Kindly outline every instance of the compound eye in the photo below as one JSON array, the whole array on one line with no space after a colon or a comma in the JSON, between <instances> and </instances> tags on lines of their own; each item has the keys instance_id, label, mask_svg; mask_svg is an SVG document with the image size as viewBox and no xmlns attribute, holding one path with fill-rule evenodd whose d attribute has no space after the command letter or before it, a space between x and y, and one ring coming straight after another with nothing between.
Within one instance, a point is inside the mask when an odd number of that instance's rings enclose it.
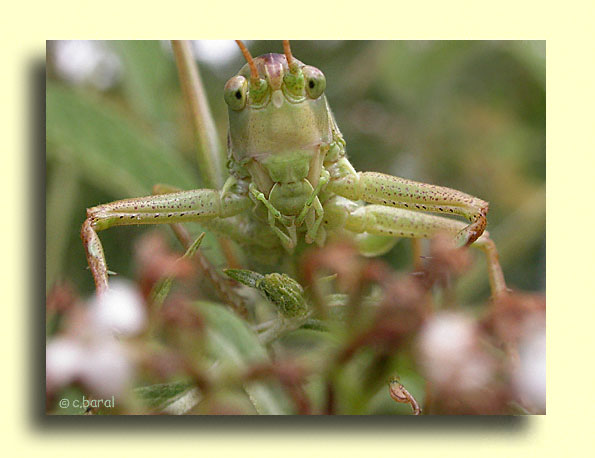
<instances>
[{"instance_id":1,"label":"compound eye","mask_svg":"<svg viewBox=\"0 0 595 458\"><path fill-rule=\"evenodd\" d=\"M243 109L246 104L248 83L245 77L237 75L228 80L224 88L224 99L227 104L232 110L239 111Z\"/></svg>"},{"instance_id":2,"label":"compound eye","mask_svg":"<svg viewBox=\"0 0 595 458\"><path fill-rule=\"evenodd\" d=\"M322 95L325 89L326 85L326 80L324 74L318 69L314 67L310 66L304 66L302 69L304 75L306 92L311 99L316 99Z\"/></svg>"}]
</instances>

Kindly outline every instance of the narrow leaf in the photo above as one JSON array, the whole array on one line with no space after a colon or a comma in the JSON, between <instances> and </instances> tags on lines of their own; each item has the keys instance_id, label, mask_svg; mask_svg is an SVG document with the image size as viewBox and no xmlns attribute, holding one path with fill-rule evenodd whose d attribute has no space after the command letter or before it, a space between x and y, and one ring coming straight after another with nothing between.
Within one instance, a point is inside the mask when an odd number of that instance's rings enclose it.
<instances>
[{"instance_id":1,"label":"narrow leaf","mask_svg":"<svg viewBox=\"0 0 595 458\"><path fill-rule=\"evenodd\" d=\"M48 160L52 160L56 156L67 162L72 162L82 174L81 180L90 182L110 195L119 198L150 194L153 185L157 183L165 183L185 189L195 188L198 180L190 171L191 169L178 152L174 150L135 123L114 106L104 100L48 81L46 93L47 127Z\"/></svg>"},{"instance_id":2,"label":"narrow leaf","mask_svg":"<svg viewBox=\"0 0 595 458\"><path fill-rule=\"evenodd\" d=\"M134 391L135 395L148 407L152 409L162 409L178 398L183 393L194 386L187 382L174 382L172 383L157 384L136 388Z\"/></svg>"}]
</instances>

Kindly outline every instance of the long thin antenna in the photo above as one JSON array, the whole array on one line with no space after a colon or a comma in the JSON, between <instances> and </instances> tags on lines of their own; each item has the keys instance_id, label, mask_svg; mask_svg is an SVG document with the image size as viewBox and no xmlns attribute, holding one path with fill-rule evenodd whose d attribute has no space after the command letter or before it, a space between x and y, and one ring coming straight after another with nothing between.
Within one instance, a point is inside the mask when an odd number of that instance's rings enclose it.
<instances>
[{"instance_id":1,"label":"long thin antenna","mask_svg":"<svg viewBox=\"0 0 595 458\"><path fill-rule=\"evenodd\" d=\"M251 74L251 80L256 83L259 81L259 77L257 69L252 57L250 53L246 47L241 40L235 40L240 49L244 56L249 66Z\"/></svg>"},{"instance_id":2,"label":"long thin antenna","mask_svg":"<svg viewBox=\"0 0 595 458\"><path fill-rule=\"evenodd\" d=\"M290 70L294 67L293 64L294 59L293 58L291 51L289 40L283 40L283 47L285 56Z\"/></svg>"}]
</instances>

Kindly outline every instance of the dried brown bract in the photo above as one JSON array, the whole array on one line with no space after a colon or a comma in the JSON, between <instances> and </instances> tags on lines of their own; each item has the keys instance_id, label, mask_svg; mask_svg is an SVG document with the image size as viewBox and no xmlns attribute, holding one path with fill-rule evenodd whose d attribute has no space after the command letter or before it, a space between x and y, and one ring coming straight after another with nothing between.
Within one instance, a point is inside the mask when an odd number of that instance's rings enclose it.
<instances>
[{"instance_id":1,"label":"dried brown bract","mask_svg":"<svg viewBox=\"0 0 595 458\"><path fill-rule=\"evenodd\" d=\"M438 284L439 286L448 287L452 278L462 274L471 264L471 257L467 248L457 247L452 238L447 235L439 232L431 241L430 246L430 256L426 258L422 270L423 274L422 278L430 285Z\"/></svg>"},{"instance_id":2,"label":"dried brown bract","mask_svg":"<svg viewBox=\"0 0 595 458\"><path fill-rule=\"evenodd\" d=\"M187 298L178 294L173 294L166 302L160 313L163 325L167 327L172 327L181 330L181 329L196 332L201 332L205 327L204 319L200 316L195 307L192 306Z\"/></svg>"},{"instance_id":3,"label":"dried brown bract","mask_svg":"<svg viewBox=\"0 0 595 458\"><path fill-rule=\"evenodd\" d=\"M518 292L514 292L494 301L482 323L487 332L494 336L500 343L518 344L519 340L527 331L529 326L544 326L546 305L545 296L540 294L534 294Z\"/></svg>"},{"instance_id":4,"label":"dried brown bract","mask_svg":"<svg viewBox=\"0 0 595 458\"><path fill-rule=\"evenodd\" d=\"M46 300L46 311L49 313L64 313L71 309L77 302L80 299L73 286L70 282L66 281L64 282L60 282L55 284L48 293Z\"/></svg>"},{"instance_id":5,"label":"dried brown bract","mask_svg":"<svg viewBox=\"0 0 595 458\"><path fill-rule=\"evenodd\" d=\"M148 299L155 285L161 280L169 277L176 278L189 278L195 273L195 269L192 263L189 259L182 258L182 254L174 252L168 247L163 235L158 232L152 232L145 235L139 240L135 251L136 263L138 271L139 286L144 297Z\"/></svg>"}]
</instances>

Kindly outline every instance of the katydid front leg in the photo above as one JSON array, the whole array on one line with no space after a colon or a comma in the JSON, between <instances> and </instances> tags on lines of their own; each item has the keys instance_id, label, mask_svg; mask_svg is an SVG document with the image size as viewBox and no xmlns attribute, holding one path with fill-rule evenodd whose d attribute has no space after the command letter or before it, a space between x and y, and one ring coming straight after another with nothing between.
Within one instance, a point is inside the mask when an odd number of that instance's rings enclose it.
<instances>
[{"instance_id":1,"label":"katydid front leg","mask_svg":"<svg viewBox=\"0 0 595 458\"><path fill-rule=\"evenodd\" d=\"M263 227L252 220L246 215L239 214L225 218L205 219L200 221L204 227L219 235L230 239L243 246L251 246L269 250L274 250L279 247L273 232L267 233L268 228ZM165 184L158 184L153 186L153 195L175 193L182 191L179 188ZM230 184L233 180L228 180L221 191L222 195L232 192ZM177 228L182 226L175 222L172 226Z\"/></svg>"},{"instance_id":2,"label":"katydid front leg","mask_svg":"<svg viewBox=\"0 0 595 458\"><path fill-rule=\"evenodd\" d=\"M487 215L489 204L482 200L462 192L448 188L419 182L374 172L356 172L344 157L331 167L331 180L328 186L329 190L341 196L354 200L363 200L369 203L429 212L444 213L462 216L472 222L457 233L456 240L462 245L470 245L481 236L487 226Z\"/></svg>"},{"instance_id":3,"label":"katydid front leg","mask_svg":"<svg viewBox=\"0 0 595 458\"><path fill-rule=\"evenodd\" d=\"M311 214L309 210L314 209L314 219L313 223L307 223L306 243L311 243L316 240L321 246L326 237L324 230L320 230L320 226L324 217L324 213L322 205L319 198L319 195L322 190L328 183L330 179L330 173L325 169L323 168L317 184L310 196L306 201L302 210L298 216L295 224L299 225L303 222L307 215Z\"/></svg>"},{"instance_id":4,"label":"katydid front leg","mask_svg":"<svg viewBox=\"0 0 595 458\"><path fill-rule=\"evenodd\" d=\"M81 231L81 236L86 252L87 259L95 282L97 292L102 293L108 288L107 265L101 243L97 232L114 226L144 224L166 224L206 220L216 218L224 218L238 214L248 209L251 202L247 196L226 192L224 196L220 191L206 189L196 190L121 200L87 209L87 218L83 224Z\"/></svg>"},{"instance_id":5,"label":"katydid front leg","mask_svg":"<svg viewBox=\"0 0 595 458\"><path fill-rule=\"evenodd\" d=\"M269 226L278 237L286 251L292 253L297 243L297 234L295 226L291 218L284 215L274 207L262 192L258 190L255 184L251 183L249 187L249 192L253 195L257 202L261 202L267 210L268 217L267 218ZM276 224L277 220L288 229L288 234L284 233Z\"/></svg>"}]
</instances>

